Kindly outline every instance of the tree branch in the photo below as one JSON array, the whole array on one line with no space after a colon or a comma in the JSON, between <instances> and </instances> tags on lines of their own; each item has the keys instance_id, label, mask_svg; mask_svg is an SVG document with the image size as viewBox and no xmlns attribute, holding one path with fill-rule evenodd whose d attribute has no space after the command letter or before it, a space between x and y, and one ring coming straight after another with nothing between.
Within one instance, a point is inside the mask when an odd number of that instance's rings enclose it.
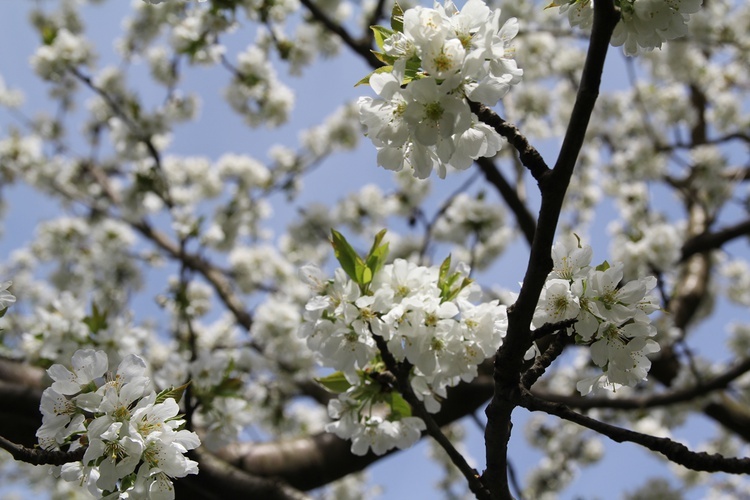
<instances>
[{"instance_id":1,"label":"tree branch","mask_svg":"<svg viewBox=\"0 0 750 500\"><path fill-rule=\"evenodd\" d=\"M305 491L323 486L348 474L360 471L389 454L378 456L371 452L363 456L353 455L350 450L351 443L341 439L330 433L320 433L312 436L272 443L235 443L224 448L218 453L219 457L241 469L260 476L280 478L294 487ZM478 410L492 394L492 380L488 375L481 375L469 384L462 384L448 389L448 396L443 403L439 412L433 416L437 426L444 426Z\"/></svg>"},{"instance_id":2,"label":"tree branch","mask_svg":"<svg viewBox=\"0 0 750 500\"><path fill-rule=\"evenodd\" d=\"M750 458L726 458L719 454L710 454L703 452L693 452L683 445L670 439L657 437L629 430L599 421L572 411L564 405L544 401L527 392L523 392L520 399L521 406L531 411L541 411L575 423L606 436L616 442L633 442L663 455L673 462L693 470L711 472L724 472L736 474L750 474Z\"/></svg>"},{"instance_id":3,"label":"tree branch","mask_svg":"<svg viewBox=\"0 0 750 500\"><path fill-rule=\"evenodd\" d=\"M199 448L190 452L188 456L199 462L200 471L199 475L191 475L180 479L174 484L179 491L189 487L189 489L176 497L180 498L188 495L193 499L196 491L204 492L204 498L222 500L228 498L256 498L266 500L311 500L308 496L279 479L258 477L243 471L218 458L214 455Z\"/></svg>"},{"instance_id":4,"label":"tree branch","mask_svg":"<svg viewBox=\"0 0 750 500\"><path fill-rule=\"evenodd\" d=\"M200 256L184 252L177 243L173 242L164 234L150 225L145 220L128 222L145 237L154 243L160 248L165 251L173 258L184 263L188 267L200 273L214 288L222 301L234 316L238 324L249 331L252 324L252 315L245 309L244 304L235 293L229 281L219 269Z\"/></svg>"},{"instance_id":5,"label":"tree branch","mask_svg":"<svg viewBox=\"0 0 750 500\"><path fill-rule=\"evenodd\" d=\"M528 140L519 130L515 125L506 121L489 108L484 105L468 100L471 110L481 121L495 129L497 133L506 138L511 145L518 151L521 163L527 168L538 183L544 175L550 170L540 153L530 144Z\"/></svg>"},{"instance_id":6,"label":"tree branch","mask_svg":"<svg viewBox=\"0 0 750 500\"><path fill-rule=\"evenodd\" d=\"M543 375L546 370L563 351L565 347L573 342L573 339L565 333L565 327L552 336L552 340L544 352L535 359L533 366L524 373L520 381L524 387L529 388Z\"/></svg>"},{"instance_id":7,"label":"tree branch","mask_svg":"<svg viewBox=\"0 0 750 500\"><path fill-rule=\"evenodd\" d=\"M154 169L159 172L163 181L163 173L161 163L161 155L150 137L141 133L141 127L124 111L122 107L115 99L102 89L93 83L92 78L84 74L74 67L69 67L68 70L74 77L83 83L91 90L102 98L109 107L114 115L121 119L127 126L130 131L138 140L144 144L154 162ZM167 188L163 190L154 190L153 192L171 209L174 205L171 196Z\"/></svg>"},{"instance_id":8,"label":"tree branch","mask_svg":"<svg viewBox=\"0 0 750 500\"><path fill-rule=\"evenodd\" d=\"M417 416L422 419L426 426L426 432L440 445L450 458L452 463L459 469L466 479L470 489L478 499L492 500L492 495L483 484L477 471L470 466L441 430L431 414L427 412L423 404L417 397L412 388L409 376L413 367L408 361L398 362L390 352L386 342L382 337L371 333L376 343L386 367L395 375L398 382L399 391Z\"/></svg>"},{"instance_id":9,"label":"tree branch","mask_svg":"<svg viewBox=\"0 0 750 500\"><path fill-rule=\"evenodd\" d=\"M680 262L684 262L690 257L696 254L718 249L731 240L744 236L750 236L750 218L746 220L713 232L706 232L696 235L684 242L681 255Z\"/></svg>"},{"instance_id":10,"label":"tree branch","mask_svg":"<svg viewBox=\"0 0 750 500\"><path fill-rule=\"evenodd\" d=\"M535 168L542 195L542 200L538 222L522 287L516 303L508 309L508 330L503 344L496 355L494 372L495 388L493 397L486 411L488 420L485 435L487 466L483 479L497 498L512 499L508 484L507 472L507 453L512 425L511 414L517 403L524 354L531 345L530 325L536 305L547 275L552 268L551 249L563 202L598 94L606 55L613 30L619 19L619 13L615 8L612 0L596 1L594 8L594 21L589 48L576 99L557 163L552 171L543 171L538 164Z\"/></svg>"},{"instance_id":11,"label":"tree branch","mask_svg":"<svg viewBox=\"0 0 750 500\"><path fill-rule=\"evenodd\" d=\"M479 157L475 161L479 168L483 173L487 181L494 186L500 195L514 214L519 227L529 245L531 245L536 229L536 222L526 205L518 195L517 191L512 188L492 159L485 157Z\"/></svg>"},{"instance_id":12,"label":"tree branch","mask_svg":"<svg viewBox=\"0 0 750 500\"><path fill-rule=\"evenodd\" d=\"M639 410L691 401L700 397L705 396L714 391L725 388L733 381L750 371L750 357L723 373L704 382L685 389L649 396L620 399L614 398L568 396L538 391L531 391L533 395L546 401L563 404L569 407L579 409L608 408L614 409Z\"/></svg>"},{"instance_id":13,"label":"tree branch","mask_svg":"<svg viewBox=\"0 0 750 500\"><path fill-rule=\"evenodd\" d=\"M326 29L335 34L348 46L363 58L371 67L376 68L383 65L373 54L370 50L370 46L365 44L353 38L342 26L331 19L314 3L310 0L301 0L302 5L306 7L315 20L321 23Z\"/></svg>"},{"instance_id":14,"label":"tree branch","mask_svg":"<svg viewBox=\"0 0 750 500\"><path fill-rule=\"evenodd\" d=\"M0 436L0 448L4 449L10 453L15 460L20 461L34 465L61 465L68 463L82 460L86 448L82 447L72 452L66 452L58 450L46 450L39 448L29 448L12 442L4 437Z\"/></svg>"}]
</instances>

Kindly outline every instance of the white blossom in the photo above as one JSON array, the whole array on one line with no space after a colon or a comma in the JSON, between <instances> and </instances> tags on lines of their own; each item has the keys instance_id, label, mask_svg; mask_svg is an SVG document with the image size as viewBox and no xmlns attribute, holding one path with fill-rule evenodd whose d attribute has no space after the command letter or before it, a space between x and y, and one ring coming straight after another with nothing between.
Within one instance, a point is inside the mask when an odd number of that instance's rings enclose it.
<instances>
[{"instance_id":1,"label":"white blossom","mask_svg":"<svg viewBox=\"0 0 750 500\"><path fill-rule=\"evenodd\" d=\"M65 480L86 484L90 492L98 496L103 492L120 491L121 497L153 490L151 497L173 498L172 478L198 473L197 464L183 455L201 444L195 432L179 429L185 422L177 417L180 410L175 400L169 397L157 402L157 393L146 390L151 381L145 375L148 367L142 358L131 354L122 360L116 372L105 379L108 362L105 352L89 349L77 351L72 358L73 372L61 365L54 365L47 371L55 382L43 393L41 407L44 423L37 433L41 446L46 449L57 449L69 443L72 451L86 442L86 449L81 463L64 466L60 475ZM122 481L129 476L135 481Z\"/></svg>"}]
</instances>

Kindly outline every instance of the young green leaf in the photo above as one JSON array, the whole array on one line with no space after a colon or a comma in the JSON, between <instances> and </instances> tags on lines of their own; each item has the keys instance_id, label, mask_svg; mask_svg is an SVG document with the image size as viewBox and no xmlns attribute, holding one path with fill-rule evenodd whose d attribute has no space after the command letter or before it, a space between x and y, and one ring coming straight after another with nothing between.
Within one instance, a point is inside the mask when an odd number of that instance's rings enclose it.
<instances>
[{"instance_id":1,"label":"young green leaf","mask_svg":"<svg viewBox=\"0 0 750 500\"><path fill-rule=\"evenodd\" d=\"M396 32L386 27L382 26L372 26L370 27L373 32L375 41L377 46L380 50L384 50L384 44L385 40L391 36Z\"/></svg>"},{"instance_id":2,"label":"young green leaf","mask_svg":"<svg viewBox=\"0 0 750 500\"><path fill-rule=\"evenodd\" d=\"M371 282L373 277L373 273L371 269L367 266L366 266L361 270L361 274L359 282L363 285L367 285ZM358 268L358 274L360 270Z\"/></svg>"},{"instance_id":3,"label":"young green leaf","mask_svg":"<svg viewBox=\"0 0 750 500\"><path fill-rule=\"evenodd\" d=\"M446 280L451 264L451 256L450 253L442 263L439 270L439 281L438 279L439 287Z\"/></svg>"},{"instance_id":4,"label":"young green leaf","mask_svg":"<svg viewBox=\"0 0 750 500\"><path fill-rule=\"evenodd\" d=\"M373 276L382 268L387 258L389 251L389 244L385 243L377 248L369 255L367 259L366 264L368 268L371 272Z\"/></svg>"},{"instance_id":5,"label":"young green leaf","mask_svg":"<svg viewBox=\"0 0 750 500\"><path fill-rule=\"evenodd\" d=\"M189 382L178 387L171 387L160 392L157 396L155 402L157 404L162 403L168 399L172 398L179 403L184 394L185 391L190 384Z\"/></svg>"},{"instance_id":6,"label":"young green leaf","mask_svg":"<svg viewBox=\"0 0 750 500\"><path fill-rule=\"evenodd\" d=\"M341 371L337 371L327 376L313 379L329 391L337 394L342 393L349 389L351 385Z\"/></svg>"},{"instance_id":7,"label":"young green leaf","mask_svg":"<svg viewBox=\"0 0 750 500\"><path fill-rule=\"evenodd\" d=\"M373 243L368 253L368 257L373 254L378 247L382 241L387 231L386 229L383 229L377 233L373 241Z\"/></svg>"},{"instance_id":8,"label":"young green leaf","mask_svg":"<svg viewBox=\"0 0 750 500\"><path fill-rule=\"evenodd\" d=\"M391 72L394 66L389 65L383 66L378 68L370 73L359 81L354 85L355 87L361 85L369 85L370 78L373 74ZM373 52L376 56L381 53Z\"/></svg>"},{"instance_id":9,"label":"young green leaf","mask_svg":"<svg viewBox=\"0 0 750 500\"><path fill-rule=\"evenodd\" d=\"M379 61L383 62L384 64L388 66L392 66L397 60L397 58L389 55L385 53L372 50L371 51Z\"/></svg>"},{"instance_id":10,"label":"young green leaf","mask_svg":"<svg viewBox=\"0 0 750 500\"><path fill-rule=\"evenodd\" d=\"M366 265L373 277L383 266L387 258L389 251L389 243L381 244L386 232L385 228L376 235L371 248L366 259Z\"/></svg>"},{"instance_id":11,"label":"young green leaf","mask_svg":"<svg viewBox=\"0 0 750 500\"><path fill-rule=\"evenodd\" d=\"M332 228L332 238L331 242L333 247L335 256L348 276L358 284L364 284L362 280L364 276L365 263L362 259L346 240L342 234Z\"/></svg>"},{"instance_id":12,"label":"young green leaf","mask_svg":"<svg viewBox=\"0 0 750 500\"><path fill-rule=\"evenodd\" d=\"M391 19L391 26L394 31L403 33L404 25L404 13L402 9L399 4L395 2L392 10Z\"/></svg>"},{"instance_id":13,"label":"young green leaf","mask_svg":"<svg viewBox=\"0 0 750 500\"><path fill-rule=\"evenodd\" d=\"M96 333L107 328L107 311L100 311L96 303L92 303L92 310L91 314L85 317L82 321L88 326L90 333Z\"/></svg>"},{"instance_id":14,"label":"young green leaf","mask_svg":"<svg viewBox=\"0 0 750 500\"><path fill-rule=\"evenodd\" d=\"M403 397L399 392L394 391L387 394L384 399L390 405L391 409L393 415L402 418L410 417L412 414L412 410L410 405Z\"/></svg>"},{"instance_id":15,"label":"young green leaf","mask_svg":"<svg viewBox=\"0 0 750 500\"><path fill-rule=\"evenodd\" d=\"M120 485L121 491L126 491L134 486L137 478L137 473L131 473L120 479Z\"/></svg>"}]
</instances>

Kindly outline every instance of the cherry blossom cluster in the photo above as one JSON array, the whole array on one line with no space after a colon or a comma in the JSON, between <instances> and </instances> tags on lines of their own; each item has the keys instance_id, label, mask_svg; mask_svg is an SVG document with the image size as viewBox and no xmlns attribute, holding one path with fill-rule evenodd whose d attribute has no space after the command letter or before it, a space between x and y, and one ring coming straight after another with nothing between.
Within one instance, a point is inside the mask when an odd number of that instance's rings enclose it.
<instances>
[{"instance_id":1,"label":"cherry blossom cluster","mask_svg":"<svg viewBox=\"0 0 750 500\"><path fill-rule=\"evenodd\" d=\"M546 281L532 322L535 327L574 319L575 323L569 330L576 335L576 342L589 345L592 361L603 370L602 374L579 381L576 386L583 396L598 388L614 390L622 386L634 386L645 379L651 364L647 355L659 351L659 346L652 338L657 333L648 315L659 309L656 296L649 293L656 287L656 279L650 276L623 283L623 266L621 262L611 266L606 262L594 268L590 266L592 255L591 246L582 246L576 237L571 236L556 243L553 247L552 254L554 266Z\"/></svg>"},{"instance_id":2,"label":"cherry blossom cluster","mask_svg":"<svg viewBox=\"0 0 750 500\"><path fill-rule=\"evenodd\" d=\"M685 36L688 31L687 23L690 15L699 11L703 0L615 0L615 5L620 8L621 20L617 25L611 40L612 46L622 46L625 54L631 56L661 47L663 42ZM560 6L560 12L568 15L571 26L578 26L585 29L590 28L593 22L593 0L553 0L551 6Z\"/></svg>"},{"instance_id":3,"label":"cherry blossom cluster","mask_svg":"<svg viewBox=\"0 0 750 500\"><path fill-rule=\"evenodd\" d=\"M304 277L317 293L307 304L300 335L316 354L320 363L337 371L317 381L340 396L328 405L329 415L336 420L325 428L342 438L352 440L352 453L363 455L370 448L379 455L394 447L407 448L417 441L426 424L419 418L412 416L412 409L401 394L393 366L388 366L385 360L392 357L401 369L406 368L411 389L429 413L437 413L447 388L476 377L478 365L497 351L507 328L506 310L497 301L475 304L481 296L479 287L468 278L466 265L451 273L449 258L440 266L420 266L402 259L384 266L388 244L380 245L381 232L366 259L357 256L342 236L334 231L334 248L342 268L337 269L332 280L327 279L317 267L307 266L302 269Z\"/></svg>"},{"instance_id":4,"label":"cherry blossom cluster","mask_svg":"<svg viewBox=\"0 0 750 500\"><path fill-rule=\"evenodd\" d=\"M63 479L85 485L90 493L99 498L145 498L174 499L172 479L198 473L198 463L185 457L186 452L200 446L200 440L196 434L183 428L185 421L179 417L179 407L175 397L179 398L184 388L165 390L158 394L150 389L151 381L146 375L147 366L143 359L135 355L130 355L123 359L115 373L108 373L108 359L106 353L90 349L76 351L72 358L72 371L60 364L53 365L47 370L54 383L43 392L40 408L43 416L43 424L37 432L40 446L47 450L65 449L71 451L87 445L82 461L69 463L62 466L58 473Z\"/></svg>"},{"instance_id":5,"label":"cherry blossom cluster","mask_svg":"<svg viewBox=\"0 0 750 500\"><path fill-rule=\"evenodd\" d=\"M434 8L414 7L403 12L395 6L390 27L374 26L375 38L381 51L375 54L385 64L359 83L369 83L380 98L361 97L358 101L361 121L366 128L366 134L377 148L377 164L389 170L400 171L406 166L412 169L415 176L425 180L435 168L441 178L445 177L448 164L457 169L467 169L477 157L493 157L502 148L503 140L494 129L479 121L470 109L468 99L492 107L521 79L523 71L517 67L510 44L518 32L518 22L514 17L500 25L500 9L490 10L483 0L469 0L459 12L451 0L442 5L436 4Z\"/></svg>"}]
</instances>

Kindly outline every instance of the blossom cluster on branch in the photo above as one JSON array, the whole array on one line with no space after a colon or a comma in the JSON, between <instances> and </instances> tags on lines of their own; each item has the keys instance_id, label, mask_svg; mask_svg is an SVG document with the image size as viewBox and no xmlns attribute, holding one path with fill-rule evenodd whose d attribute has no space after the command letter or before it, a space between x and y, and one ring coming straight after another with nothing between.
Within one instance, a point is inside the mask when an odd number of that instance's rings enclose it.
<instances>
[{"instance_id":1,"label":"blossom cluster on branch","mask_svg":"<svg viewBox=\"0 0 750 500\"><path fill-rule=\"evenodd\" d=\"M507 325L505 309L497 300L477 304L482 292L468 277L468 267L460 265L451 273L449 257L441 266L420 266L402 259L384 266L389 245L379 243L385 232L380 232L367 258L359 257L340 234L334 231L333 245L342 268L336 270L333 280L329 280L314 266L306 266L302 272L317 294L306 304L305 320L299 333L318 357L320 363L338 371L318 381L340 396L329 403L329 415L337 420L325 428L343 438L352 439L352 452L362 455L370 448L379 455L394 447L405 448L415 444L425 426L421 419L412 416L412 410L399 391L399 373L393 373L396 367L387 365L386 360L391 355L407 373L408 381L416 396L430 413L438 412L448 387L473 380L477 375L477 366L495 353L502 341Z\"/></svg>"},{"instance_id":2,"label":"blossom cluster on branch","mask_svg":"<svg viewBox=\"0 0 750 500\"><path fill-rule=\"evenodd\" d=\"M388 251L381 231L366 258L359 257L342 235L334 230L332 243L341 266L330 281L316 266L307 266L301 271L316 295L308 301L300 333L321 364L337 371L317 381L339 396L329 403L329 415L336 420L325 429L352 442L352 453L364 454L370 448L379 455L394 447L407 448L416 442L424 425L401 395L396 371L405 369L411 389L430 414L439 411L447 388L475 379L479 363L495 354L507 330L506 309L495 300L481 303L481 289L468 278L468 267L461 264L451 273L449 257L441 266L422 266L400 259L384 266ZM659 345L650 338L657 334L647 315L659 309L656 297L650 293L657 281L651 276L622 284L622 264L590 266L592 250L572 235L556 243L552 252L554 267L544 286L531 324L537 328L575 319L569 331L576 334L576 342L590 346L591 358L603 373L580 381L577 386L583 395L599 388L614 390L622 386L633 386L645 380L651 363L646 355L659 351ZM532 347L527 356L535 356L539 349ZM390 355L398 365L388 366Z\"/></svg>"},{"instance_id":3,"label":"blossom cluster on branch","mask_svg":"<svg viewBox=\"0 0 750 500\"><path fill-rule=\"evenodd\" d=\"M318 439L323 428L350 442L356 455L409 447L425 433L435 436L431 413L468 415L462 396L493 396L484 379L444 402L449 388L477 377L478 364L500 351L519 360L532 339L552 340L528 350L524 374L497 364L496 378L519 375L527 409L556 414L541 399L581 408L607 408L611 400L630 408L665 404L664 410L611 414L650 436L664 435L691 411L725 410L721 455L747 454L734 448L747 431L729 403L742 403L748 393L747 362L750 328L743 319L729 327L738 370L694 356L686 343L693 326L721 295L744 306L750 304L750 267L734 248L721 255L723 244L748 233L748 221L726 224L736 213L746 213L747 164L736 164L734 145L748 143L741 102L748 88L747 6L698 0L554 0L574 27L591 28L594 1L617 22L611 42L633 56L630 90L602 92L588 126L568 129L584 142L562 207L560 232L585 234L604 194L614 200L621 219L609 225L611 264L591 265L592 250L571 236L552 247L553 270L543 282L547 268L523 290L542 290L509 331L505 306L514 296L500 287L519 278L495 272L491 292L503 299L486 303L470 277L495 266L521 233L546 266L555 222L533 218L540 197L527 188L523 146L503 147L508 130L541 153L565 131L579 87L580 69L588 65L580 32L561 27L568 21L534 0L504 3L502 15L478 0L391 11L390 27L376 26L362 37L352 31L380 21L391 3L338 0L147 0L136 2L114 47L122 63L98 68L100 40L89 39L76 10L87 2L62 2L59 14L33 11L41 42L30 63L48 86L59 113L25 118L20 93L0 83L0 105L13 108L18 123L0 143L0 185L27 184L61 205L62 215L39 224L33 242L10 256L4 269L24 303L23 315L3 319L0 362L41 375L48 366L54 383L42 400L44 423L38 434L42 448L74 462L60 468L53 487L103 496L170 498L172 477L197 473L197 465L184 455L199 443L178 414L179 390L157 394L144 382L146 371L159 389L194 378L186 397L187 421L216 456L243 469L243 477L316 488L357 466L335 439ZM285 76L299 76L317 56L331 56L344 46L379 68L363 79L378 95L348 103L294 140L285 128L264 161L256 148L266 141L243 141L233 153L193 144L204 156L185 156L177 124L198 121L198 109L217 110L215 100L189 92L195 65L226 71L225 104L249 126L274 128L294 119L294 104L310 102L308 94L295 95ZM548 431L532 422L531 432L545 456L517 496L534 498L559 492L581 466L598 460L601 453L577 425L555 422ZM336 203L308 203L298 196L318 165L326 176L330 154L356 147L363 124L384 168L397 171L393 185L361 185ZM359 257L335 231L333 241L341 267L332 278L309 266L301 272L315 291L313 299L295 271L305 262L326 263L328 228L343 226L365 239L393 221L389 249L379 236L366 257ZM129 305L152 292L152 271L166 262L169 276L158 285L159 321L133 316ZM340 483L320 496L363 499L362 479L348 475L349 494ZM281 198L300 215L281 233L271 206ZM308 457L336 446L316 478L306 483ZM420 265L449 242L453 259L471 264ZM477 172L461 173L435 191L429 177L469 168L477 158ZM675 202L657 199L663 186L680 194L686 218L675 215ZM194 495L213 477L209 461L202 477L182 483ZM0 318L16 298L0 283ZM139 78L148 71L164 99L155 99ZM239 475L229 468L217 495L230 491ZM656 273L664 313L656 326L648 316L657 310ZM546 365L572 342L577 357ZM500 480L471 471L463 477L495 486ZM515 407L513 386L497 384L498 393ZM573 396L576 386L583 395L602 389L619 392L599 398ZM685 33L690 21L691 39L652 50ZM102 352L104 348L117 373L107 377ZM487 456L504 451L488 439ZM82 135L72 134L83 109ZM9 424L2 434L23 439ZM455 452L444 463L456 473ZM529 28L519 37L516 16ZM652 360L660 368L645 382ZM593 37L603 53L609 40ZM313 377L336 397L309 383ZM653 398L656 383L667 392ZM663 401L688 401L678 408Z\"/></svg>"},{"instance_id":4,"label":"blossom cluster on branch","mask_svg":"<svg viewBox=\"0 0 750 500\"><path fill-rule=\"evenodd\" d=\"M483 123L471 112L467 99L493 107L521 79L523 71L517 67L510 44L518 32L518 21L513 18L500 25L500 9L492 10L481 0L469 0L459 12L451 0L447 0L444 5L435 4L435 8L416 7L402 12L396 3L391 20L391 28L374 25L375 38L382 52L375 53L384 65L359 83L368 83L380 98L361 97L359 101L360 119L367 129L366 133L378 150L377 159L379 166L398 172L406 166L412 169L416 177L425 179L436 169L441 178L445 177L448 165L464 171L479 157L493 157L501 148L504 141L495 130Z\"/></svg>"},{"instance_id":5,"label":"blossom cluster on branch","mask_svg":"<svg viewBox=\"0 0 750 500\"><path fill-rule=\"evenodd\" d=\"M583 246L577 238L572 235L557 242L552 249L554 267L544 285L532 323L536 327L575 319L575 324L567 330L574 332L578 343L589 345L592 360L604 373L578 381L577 387L583 396L598 388L616 390L622 386L634 386L646 379L651 363L647 356L660 350L659 344L651 338L657 333L648 315L659 309L658 298L650 292L656 287L656 280L652 275L623 283L623 263L611 265L605 262L595 268L591 267L592 249L587 245Z\"/></svg>"},{"instance_id":6,"label":"blossom cluster on branch","mask_svg":"<svg viewBox=\"0 0 750 500\"><path fill-rule=\"evenodd\" d=\"M690 15L699 11L703 0L615 0L615 4L620 10L621 20L616 27L611 40L612 46L622 46L625 54L632 56L661 47L664 42L685 36L688 31L687 23ZM594 0L553 0L549 7L559 7L561 13L567 14L571 26L590 29L593 23L593 8Z\"/></svg>"},{"instance_id":7,"label":"blossom cluster on branch","mask_svg":"<svg viewBox=\"0 0 750 500\"><path fill-rule=\"evenodd\" d=\"M185 457L185 453L199 446L201 442L195 433L184 429L185 420L181 418L177 401L185 388L170 389L157 393L150 388L151 381L145 374L148 366L140 356L129 355L120 364L116 372L108 374L108 359L105 352L91 349L77 350L72 359L72 371L60 364L53 365L47 370L54 383L42 393L41 408L43 423L37 434L41 448L48 450L61 450L73 451L86 446L82 461L66 463L56 472L65 480L85 485L90 493L99 498L121 498L174 499L172 479L198 473L198 463Z\"/></svg>"}]
</instances>

